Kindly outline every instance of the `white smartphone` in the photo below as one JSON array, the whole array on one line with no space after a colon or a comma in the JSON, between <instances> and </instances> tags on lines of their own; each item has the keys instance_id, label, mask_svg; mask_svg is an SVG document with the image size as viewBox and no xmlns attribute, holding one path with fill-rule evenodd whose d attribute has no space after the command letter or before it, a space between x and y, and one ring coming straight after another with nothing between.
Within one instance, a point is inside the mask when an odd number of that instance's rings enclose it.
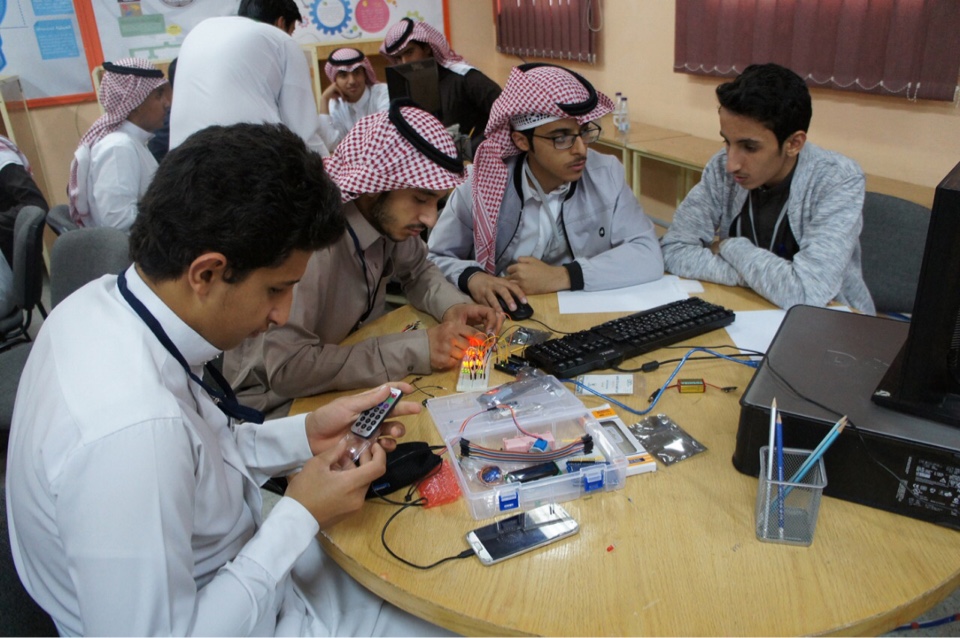
<instances>
[{"instance_id":1,"label":"white smartphone","mask_svg":"<svg viewBox=\"0 0 960 638\"><path fill-rule=\"evenodd\" d=\"M467 541L483 564L489 565L534 549L578 532L579 528L578 524L563 507L557 504L549 504L501 520L469 532L466 536Z\"/></svg>"}]
</instances>

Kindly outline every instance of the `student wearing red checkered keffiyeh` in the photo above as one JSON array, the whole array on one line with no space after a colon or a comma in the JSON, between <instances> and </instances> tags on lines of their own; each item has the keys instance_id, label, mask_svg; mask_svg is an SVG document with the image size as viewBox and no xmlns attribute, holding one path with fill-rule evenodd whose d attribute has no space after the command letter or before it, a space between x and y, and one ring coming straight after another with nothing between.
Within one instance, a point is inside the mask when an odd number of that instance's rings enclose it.
<instances>
[{"instance_id":1,"label":"student wearing red checkered keffiyeh","mask_svg":"<svg viewBox=\"0 0 960 638\"><path fill-rule=\"evenodd\" d=\"M414 374L425 374L459 365L470 339L485 338L474 326L497 333L502 320L491 308L476 304L446 280L440 270L429 261L421 233L436 224L439 200L463 180L463 163L451 138L437 119L406 101L393 101L388 111L362 118L323 164L340 190L348 232L333 245L314 254L294 292L294 300L287 323L225 355L224 372L244 403L278 415L288 408L290 398L340 390L368 387ZM366 339L350 346L336 345L363 324L386 313L386 286L390 279L398 281L410 304L441 322L433 327Z\"/></svg>"},{"instance_id":2,"label":"student wearing red checkered keffiyeh","mask_svg":"<svg viewBox=\"0 0 960 638\"><path fill-rule=\"evenodd\" d=\"M431 259L441 267L448 279L478 302L499 308L501 298L513 310L517 299L526 303L526 295L566 290L602 290L639 284L660 278L664 264L653 226L625 181L623 165L615 158L589 150L589 144L599 139L600 128L595 121L612 110L612 102L582 77L562 67L548 64L528 64L513 68L503 92L492 108L485 142L478 148L468 181L454 192L429 240Z\"/></svg>"},{"instance_id":3,"label":"student wearing red checkered keffiyeh","mask_svg":"<svg viewBox=\"0 0 960 638\"><path fill-rule=\"evenodd\" d=\"M369 59L359 50L349 47L342 47L332 52L323 68L331 84L323 91L320 101L320 133L329 150L333 150L349 131L361 118L387 109L389 105L389 96L386 84L378 82Z\"/></svg>"},{"instance_id":4,"label":"student wearing red checkered keffiyeh","mask_svg":"<svg viewBox=\"0 0 960 638\"><path fill-rule=\"evenodd\" d=\"M162 127L170 107L170 97L164 74L145 59L125 58L112 62L103 62L104 73L100 85L100 100L105 112L91 127L82 138L72 160L68 190L71 217L82 226L111 226L128 232L137 214L137 200L146 190L157 168L157 162L146 146L154 131Z\"/></svg>"},{"instance_id":5,"label":"student wearing red checkered keffiyeh","mask_svg":"<svg viewBox=\"0 0 960 638\"><path fill-rule=\"evenodd\" d=\"M380 48L380 53L394 64L403 64L433 58L438 66L438 82L441 106L440 118L446 127L458 125L460 133L471 138L470 156L482 140L491 108L501 91L498 85L474 67L466 63L462 57L453 51L442 33L426 22L404 18L389 29Z\"/></svg>"}]
</instances>

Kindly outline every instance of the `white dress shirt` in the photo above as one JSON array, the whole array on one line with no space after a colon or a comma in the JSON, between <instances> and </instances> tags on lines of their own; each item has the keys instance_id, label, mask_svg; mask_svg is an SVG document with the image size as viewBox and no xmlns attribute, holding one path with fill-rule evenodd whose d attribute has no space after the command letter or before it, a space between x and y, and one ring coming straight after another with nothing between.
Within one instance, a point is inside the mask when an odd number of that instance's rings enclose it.
<instances>
[{"instance_id":1,"label":"white dress shirt","mask_svg":"<svg viewBox=\"0 0 960 638\"><path fill-rule=\"evenodd\" d=\"M389 97L388 88L385 83L378 83L370 86L366 86L363 94L356 102L351 103L339 98L329 99L328 108L329 114L320 114L320 133L329 150L333 151L339 143L359 120L366 116L385 110L389 108Z\"/></svg>"},{"instance_id":2,"label":"white dress shirt","mask_svg":"<svg viewBox=\"0 0 960 638\"><path fill-rule=\"evenodd\" d=\"M310 457L303 415L258 424L229 425L226 417L152 334L119 293L116 276L109 275L91 283L61 303L43 324L20 383L9 443L6 484L11 543L18 574L32 597L52 616L61 635L190 635L359 634L430 631L430 626L385 604L343 573L318 547L318 523L298 501L283 497L263 522L259 487L269 476L292 470ZM132 266L126 273L129 289L154 315L195 373L219 351L181 320L146 286Z\"/></svg>"},{"instance_id":3,"label":"white dress shirt","mask_svg":"<svg viewBox=\"0 0 960 638\"><path fill-rule=\"evenodd\" d=\"M551 265L558 265L572 260L560 221L560 216L563 201L570 189L570 183L565 183L548 193L544 193L538 181L529 167L529 163L525 159L523 169L524 173L522 181L523 205L518 232L516 256L531 256Z\"/></svg>"},{"instance_id":4,"label":"white dress shirt","mask_svg":"<svg viewBox=\"0 0 960 638\"><path fill-rule=\"evenodd\" d=\"M153 134L137 126L128 120L124 120L118 129L98 141L93 147L81 146L76 151L78 178L77 206L84 226L110 226L128 232L137 215L137 202L147 189L158 167L158 163L146 145Z\"/></svg>"},{"instance_id":5,"label":"white dress shirt","mask_svg":"<svg viewBox=\"0 0 960 638\"><path fill-rule=\"evenodd\" d=\"M311 75L304 52L291 36L275 26L239 16L207 18L191 30L181 46L177 63L176 88L170 117L170 149L175 148L194 132L212 125L229 125L242 122L257 123L282 123L303 139L311 149L325 156L330 155L318 132L319 122Z\"/></svg>"}]
</instances>

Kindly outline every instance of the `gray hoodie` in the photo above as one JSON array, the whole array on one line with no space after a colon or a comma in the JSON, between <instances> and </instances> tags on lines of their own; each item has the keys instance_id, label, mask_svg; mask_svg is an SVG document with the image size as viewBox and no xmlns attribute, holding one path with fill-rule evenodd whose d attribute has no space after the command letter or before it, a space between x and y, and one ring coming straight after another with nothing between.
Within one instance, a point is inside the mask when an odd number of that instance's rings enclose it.
<instances>
[{"instance_id":1,"label":"gray hoodie","mask_svg":"<svg viewBox=\"0 0 960 638\"><path fill-rule=\"evenodd\" d=\"M742 209L749 192L737 184L726 171L727 150L718 152L705 167L701 180L690 192L677 209L670 228L661 241L666 270L676 275L730 285L748 286L783 309L798 304L824 306L834 299L867 314L875 314L874 304L862 276L859 237L862 225L862 211L866 178L857 163L837 153L821 149L808 141L800 153L790 188L787 218L800 249L791 261L784 259L742 237L729 237L729 226ZM709 248L716 237L724 241L717 255Z\"/></svg>"}]
</instances>

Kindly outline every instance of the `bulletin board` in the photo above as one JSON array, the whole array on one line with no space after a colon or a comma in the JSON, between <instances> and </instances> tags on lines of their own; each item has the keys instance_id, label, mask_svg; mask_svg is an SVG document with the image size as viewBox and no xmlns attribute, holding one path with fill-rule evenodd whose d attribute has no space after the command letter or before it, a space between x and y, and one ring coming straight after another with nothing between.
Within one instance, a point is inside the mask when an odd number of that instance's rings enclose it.
<instances>
[{"instance_id":1,"label":"bulletin board","mask_svg":"<svg viewBox=\"0 0 960 638\"><path fill-rule=\"evenodd\" d=\"M239 0L0 0L0 53L6 61L0 68L1 75L19 75L30 106L95 99L89 72L104 61L133 56L156 60L170 60L177 56L182 41L193 27L207 17L236 14ZM346 43L365 40L382 40L390 26L405 17L426 21L447 34L447 0L296 0L304 19L292 36L301 45Z\"/></svg>"},{"instance_id":2,"label":"bulletin board","mask_svg":"<svg viewBox=\"0 0 960 638\"><path fill-rule=\"evenodd\" d=\"M0 0L0 75L19 75L24 95L28 100L53 96L65 96L75 94L89 94L92 90L89 61L83 39L80 21L70 0Z\"/></svg>"}]
</instances>

